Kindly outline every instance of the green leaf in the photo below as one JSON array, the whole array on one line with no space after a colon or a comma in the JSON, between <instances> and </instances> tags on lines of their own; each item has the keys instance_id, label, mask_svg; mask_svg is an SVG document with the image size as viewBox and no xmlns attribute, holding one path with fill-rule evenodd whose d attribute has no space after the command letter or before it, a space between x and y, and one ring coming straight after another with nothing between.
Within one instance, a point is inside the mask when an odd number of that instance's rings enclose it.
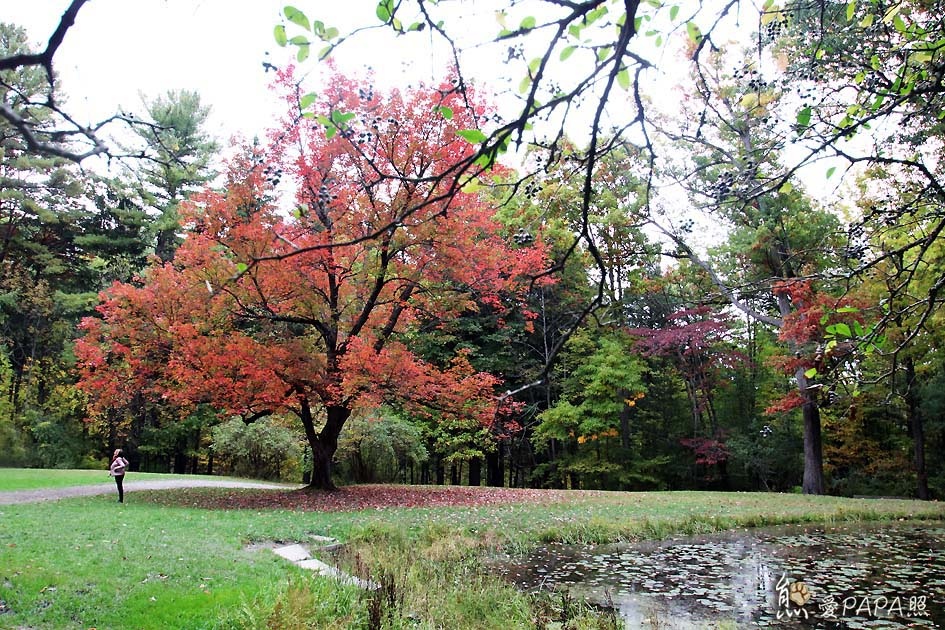
<instances>
[{"instance_id":1,"label":"green leaf","mask_svg":"<svg viewBox=\"0 0 945 630\"><path fill-rule=\"evenodd\" d=\"M691 21L686 24L688 38L693 42L697 43L701 40L702 36L701 29L693 22Z\"/></svg>"},{"instance_id":2,"label":"green leaf","mask_svg":"<svg viewBox=\"0 0 945 630\"><path fill-rule=\"evenodd\" d=\"M671 21L675 21L679 13L680 7L677 5L673 5L670 9L669 17Z\"/></svg>"},{"instance_id":3,"label":"green leaf","mask_svg":"<svg viewBox=\"0 0 945 630\"><path fill-rule=\"evenodd\" d=\"M242 262L238 262L236 265L237 273L241 274L245 273L248 269L248 265L246 263Z\"/></svg>"},{"instance_id":4,"label":"green leaf","mask_svg":"<svg viewBox=\"0 0 945 630\"><path fill-rule=\"evenodd\" d=\"M391 8L389 0L383 0L377 4L376 11L376 15L380 21L386 24L390 21L392 15L391 12Z\"/></svg>"},{"instance_id":5,"label":"green leaf","mask_svg":"<svg viewBox=\"0 0 945 630\"><path fill-rule=\"evenodd\" d=\"M339 34L339 30L334 27L330 27L325 29L323 34L322 39L327 41L336 38Z\"/></svg>"},{"instance_id":6,"label":"green leaf","mask_svg":"<svg viewBox=\"0 0 945 630\"><path fill-rule=\"evenodd\" d=\"M520 81L518 89L520 94L526 94L529 90L531 86L532 82L532 77L527 75Z\"/></svg>"},{"instance_id":7,"label":"green leaf","mask_svg":"<svg viewBox=\"0 0 945 630\"><path fill-rule=\"evenodd\" d=\"M900 14L897 13L893 19L893 24L897 31L904 34L908 32L908 27L903 19Z\"/></svg>"},{"instance_id":8,"label":"green leaf","mask_svg":"<svg viewBox=\"0 0 945 630\"><path fill-rule=\"evenodd\" d=\"M852 337L852 332L849 326L843 322L839 322L835 324L827 327L826 330L827 332L836 336L841 337L847 338Z\"/></svg>"},{"instance_id":9,"label":"green leaf","mask_svg":"<svg viewBox=\"0 0 945 630\"><path fill-rule=\"evenodd\" d=\"M580 39L583 26L579 24L571 24L568 29L569 34L576 39Z\"/></svg>"},{"instance_id":10,"label":"green leaf","mask_svg":"<svg viewBox=\"0 0 945 630\"><path fill-rule=\"evenodd\" d=\"M808 106L809 107L805 107L798 111L796 119L797 125L803 128L807 128L809 126L812 113L812 109Z\"/></svg>"},{"instance_id":11,"label":"green leaf","mask_svg":"<svg viewBox=\"0 0 945 630\"><path fill-rule=\"evenodd\" d=\"M298 46L311 44L306 36L298 35L291 38L288 43Z\"/></svg>"},{"instance_id":12,"label":"green leaf","mask_svg":"<svg viewBox=\"0 0 945 630\"><path fill-rule=\"evenodd\" d=\"M856 0L852 0L847 4L846 13L846 18L848 22L853 20L855 15L856 5Z\"/></svg>"},{"instance_id":13,"label":"green leaf","mask_svg":"<svg viewBox=\"0 0 945 630\"><path fill-rule=\"evenodd\" d=\"M862 28L869 28L873 23L875 18L874 14L870 13L862 18L858 24Z\"/></svg>"},{"instance_id":14,"label":"green leaf","mask_svg":"<svg viewBox=\"0 0 945 630\"><path fill-rule=\"evenodd\" d=\"M356 117L356 113L352 112L345 113L338 110L332 110L331 115L331 120L337 127L344 129L349 121Z\"/></svg>"},{"instance_id":15,"label":"green leaf","mask_svg":"<svg viewBox=\"0 0 945 630\"><path fill-rule=\"evenodd\" d=\"M526 16L521 22L519 28L521 30L530 30L535 28L537 24L536 18L533 16Z\"/></svg>"},{"instance_id":16,"label":"green leaf","mask_svg":"<svg viewBox=\"0 0 945 630\"><path fill-rule=\"evenodd\" d=\"M608 13L608 8L606 4L602 4L586 14L585 23L586 25L590 25Z\"/></svg>"},{"instance_id":17,"label":"green leaf","mask_svg":"<svg viewBox=\"0 0 945 630\"><path fill-rule=\"evenodd\" d=\"M299 46L297 56L297 62L304 62L308 57L310 53L310 47L307 43Z\"/></svg>"},{"instance_id":18,"label":"green leaf","mask_svg":"<svg viewBox=\"0 0 945 630\"><path fill-rule=\"evenodd\" d=\"M306 94L301 97L299 103L300 109L307 109L315 103L317 96L314 92L311 92Z\"/></svg>"},{"instance_id":19,"label":"green leaf","mask_svg":"<svg viewBox=\"0 0 945 630\"><path fill-rule=\"evenodd\" d=\"M285 47L288 41L286 33L285 26L280 24L274 27L274 37L277 44L281 47Z\"/></svg>"},{"instance_id":20,"label":"green leaf","mask_svg":"<svg viewBox=\"0 0 945 630\"><path fill-rule=\"evenodd\" d=\"M838 308L836 312L839 313L856 313L861 312L859 308L852 306L844 306Z\"/></svg>"},{"instance_id":21,"label":"green leaf","mask_svg":"<svg viewBox=\"0 0 945 630\"><path fill-rule=\"evenodd\" d=\"M561 50L560 57L561 62L567 60L573 53L577 47L572 45L573 46L568 46Z\"/></svg>"},{"instance_id":22,"label":"green leaf","mask_svg":"<svg viewBox=\"0 0 945 630\"><path fill-rule=\"evenodd\" d=\"M625 68L619 71L616 78L619 86L626 91L629 91L631 83L629 69Z\"/></svg>"},{"instance_id":23,"label":"green leaf","mask_svg":"<svg viewBox=\"0 0 945 630\"><path fill-rule=\"evenodd\" d=\"M902 7L902 3L896 3L884 14L883 18L883 22L888 24L894 20L894 18L898 16L900 11Z\"/></svg>"},{"instance_id":24,"label":"green leaf","mask_svg":"<svg viewBox=\"0 0 945 630\"><path fill-rule=\"evenodd\" d=\"M456 130L456 135L464 139L471 144L479 144L487 140L487 136L481 131L477 129L465 129L461 130Z\"/></svg>"},{"instance_id":25,"label":"green leaf","mask_svg":"<svg viewBox=\"0 0 945 630\"><path fill-rule=\"evenodd\" d=\"M793 191L793 185L791 182L787 181L779 188L779 192L784 194L788 194Z\"/></svg>"},{"instance_id":26,"label":"green leaf","mask_svg":"<svg viewBox=\"0 0 945 630\"><path fill-rule=\"evenodd\" d=\"M807 369L804 373L805 377L809 379L813 378L817 376L818 372L817 368L812 367L812 368Z\"/></svg>"},{"instance_id":27,"label":"green leaf","mask_svg":"<svg viewBox=\"0 0 945 630\"><path fill-rule=\"evenodd\" d=\"M529 74L532 77L536 76L539 69L541 65L542 59L539 57L535 57L537 58L532 59L528 66Z\"/></svg>"},{"instance_id":28,"label":"green leaf","mask_svg":"<svg viewBox=\"0 0 945 630\"><path fill-rule=\"evenodd\" d=\"M318 56L318 60L323 60L328 57L332 50L332 46L327 46L319 51Z\"/></svg>"},{"instance_id":29,"label":"green leaf","mask_svg":"<svg viewBox=\"0 0 945 630\"><path fill-rule=\"evenodd\" d=\"M831 167L827 169L826 174L826 178L829 179L833 176L836 170L836 167Z\"/></svg>"},{"instance_id":30,"label":"green leaf","mask_svg":"<svg viewBox=\"0 0 945 630\"><path fill-rule=\"evenodd\" d=\"M487 169L491 168L495 164L496 155L494 151L488 151L477 158L474 162L474 164L482 168Z\"/></svg>"},{"instance_id":31,"label":"green leaf","mask_svg":"<svg viewBox=\"0 0 945 630\"><path fill-rule=\"evenodd\" d=\"M453 110L449 107L445 106L441 106L436 109L442 117L447 120L452 120L454 114Z\"/></svg>"},{"instance_id":32,"label":"green leaf","mask_svg":"<svg viewBox=\"0 0 945 630\"><path fill-rule=\"evenodd\" d=\"M283 11L286 18L291 22L301 27L307 31L311 29L311 26L308 18L303 12L292 6L285 6Z\"/></svg>"}]
</instances>

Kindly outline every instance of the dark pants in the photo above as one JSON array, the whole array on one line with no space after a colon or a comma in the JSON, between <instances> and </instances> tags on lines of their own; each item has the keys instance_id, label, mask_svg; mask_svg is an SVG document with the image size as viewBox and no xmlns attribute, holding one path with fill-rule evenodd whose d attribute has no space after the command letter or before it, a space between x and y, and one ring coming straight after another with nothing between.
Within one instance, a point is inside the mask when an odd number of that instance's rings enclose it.
<instances>
[{"instance_id":1,"label":"dark pants","mask_svg":"<svg viewBox=\"0 0 945 630\"><path fill-rule=\"evenodd\" d=\"M114 478L117 486L118 493L119 499L118 497L118 502L123 502L123 481L124 475L116 475Z\"/></svg>"}]
</instances>

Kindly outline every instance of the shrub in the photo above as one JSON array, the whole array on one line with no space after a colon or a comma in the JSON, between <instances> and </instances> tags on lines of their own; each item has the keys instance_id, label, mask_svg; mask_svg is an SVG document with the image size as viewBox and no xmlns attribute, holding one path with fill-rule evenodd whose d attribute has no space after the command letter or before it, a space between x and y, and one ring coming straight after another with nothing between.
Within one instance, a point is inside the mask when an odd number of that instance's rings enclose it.
<instances>
[{"instance_id":1,"label":"shrub","mask_svg":"<svg viewBox=\"0 0 945 630\"><path fill-rule=\"evenodd\" d=\"M262 479L275 479L298 480L300 467L299 461L302 451L297 432L279 424L278 419L266 418L247 425L238 418L234 418L213 428L213 451L218 469L225 474Z\"/></svg>"}]
</instances>

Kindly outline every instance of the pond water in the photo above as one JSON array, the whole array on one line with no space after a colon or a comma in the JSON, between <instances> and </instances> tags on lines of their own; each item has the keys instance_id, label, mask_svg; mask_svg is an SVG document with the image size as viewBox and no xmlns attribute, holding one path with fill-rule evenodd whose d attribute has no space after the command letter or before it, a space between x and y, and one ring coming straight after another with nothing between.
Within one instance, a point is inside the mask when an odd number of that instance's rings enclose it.
<instances>
[{"instance_id":1,"label":"pond water","mask_svg":"<svg viewBox=\"0 0 945 630\"><path fill-rule=\"evenodd\" d=\"M853 628L945 628L945 522L900 522L891 524L862 524L818 527L787 526L672 539L648 543L595 546L549 545L528 558L508 559L498 565L499 572L522 589L565 591L573 598L616 609L628 628L704 628L721 623L740 627Z\"/></svg>"}]
</instances>

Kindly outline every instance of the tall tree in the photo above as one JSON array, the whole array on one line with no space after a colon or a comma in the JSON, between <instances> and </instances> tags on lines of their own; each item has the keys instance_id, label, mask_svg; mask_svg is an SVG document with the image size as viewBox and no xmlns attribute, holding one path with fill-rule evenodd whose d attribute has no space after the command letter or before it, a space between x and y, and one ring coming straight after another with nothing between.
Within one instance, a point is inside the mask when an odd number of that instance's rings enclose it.
<instances>
[{"instance_id":1,"label":"tall tree","mask_svg":"<svg viewBox=\"0 0 945 630\"><path fill-rule=\"evenodd\" d=\"M141 165L139 172L143 176L147 191L153 196L153 203L159 213L154 225L155 237L154 252L164 262L172 260L181 240L178 208L184 200L214 177L209 165L219 145L203 129L211 109L202 104L198 93L186 90L172 91L146 102L147 109L150 119L147 125L139 125L135 130L145 141L153 157Z\"/></svg>"},{"instance_id":2,"label":"tall tree","mask_svg":"<svg viewBox=\"0 0 945 630\"><path fill-rule=\"evenodd\" d=\"M942 302L941 287L945 279L940 263L941 237L945 224L945 183L942 160L938 159L943 132L941 112L945 98L942 65L945 25L934 4L920 1L890 2L879 0L872 2L836 4L826 3L817 11L800 4L770 13L783 35L777 48L787 61L792 86L805 97L797 114L799 136L811 146L829 146L835 157L827 176L842 167L859 178L866 172L867 182L860 181L859 212L849 226L849 247L858 262L849 269L858 282L870 285L878 274L884 279L878 299L887 306L874 334L882 334L895 345L888 348L895 369L886 372L891 391L902 397L913 439L918 496L927 498L923 429L915 362L922 363L922 340ZM819 34L812 42L809 33Z\"/></svg>"},{"instance_id":3,"label":"tall tree","mask_svg":"<svg viewBox=\"0 0 945 630\"><path fill-rule=\"evenodd\" d=\"M16 410L21 386L32 364L37 367L42 359L57 353L69 336L55 330L63 308L68 308L63 297L89 289L81 254L74 240L80 229L78 223L85 211L81 202L82 187L64 159L31 155L29 148L17 130L9 124L3 122L0 126L0 296L0 323L12 370L8 395ZM0 102L39 131L51 125L49 111L33 103L40 97L46 80L39 68L0 71ZM0 24L0 55L28 54L26 32L17 27Z\"/></svg>"},{"instance_id":4,"label":"tall tree","mask_svg":"<svg viewBox=\"0 0 945 630\"><path fill-rule=\"evenodd\" d=\"M137 270L143 262L141 233L144 215L112 182L79 173L70 160L48 151L38 156L19 130L0 119L0 336L6 357L4 379L10 422L18 427L22 444L28 446L23 464L75 465L84 454L86 429L68 368L71 358L71 345L79 318L91 314L99 290L115 276L117 260L125 258L123 277L129 277L128 262ZM42 104L48 80L40 68L28 67L0 72L0 101L49 143L60 136L48 133L56 124L53 112ZM0 54L29 55L25 32L21 29L0 24Z\"/></svg>"},{"instance_id":5,"label":"tall tree","mask_svg":"<svg viewBox=\"0 0 945 630\"><path fill-rule=\"evenodd\" d=\"M699 68L696 92L691 105L701 113L682 116L680 123L664 133L685 146L681 181L689 190L694 205L728 228L727 246L717 249L712 262L698 254L686 229L676 229L660 223L660 230L676 244L678 252L700 266L724 298L746 315L784 332L785 321L796 311L810 306L780 288L799 282L810 289L811 285L803 281L842 269L841 246L843 242L839 219L827 210L819 208L789 181L773 191L771 186L781 178L780 153L789 141L776 114L780 96L776 83L767 81L751 61L736 66L735 73L722 70L732 59L730 51L721 51L711 66ZM820 410L818 404L819 386L812 386L804 365L796 364L792 370L797 394L793 399L801 402L804 430L805 469L803 487L806 493L825 493ZM795 337L783 336L791 355L803 352ZM816 290L835 290L824 281ZM760 302L749 298L766 294L768 298Z\"/></svg>"},{"instance_id":6,"label":"tall tree","mask_svg":"<svg viewBox=\"0 0 945 630\"><path fill-rule=\"evenodd\" d=\"M227 190L196 195L184 219L191 229L173 263L151 268L143 286L114 285L100 308L103 318L86 321L86 336L79 345L84 387L102 411L115 403L127 405L135 392L187 406L203 401L249 421L281 410L299 416L314 456L312 487L332 489L331 462L342 430L354 410L391 400L442 420L472 418L487 424L496 421L495 377L474 370L462 353L440 368L417 359L400 336L426 312L444 319L474 307L477 300L497 308L515 308L521 301L528 274L547 264L541 246L513 249L491 217L493 210L474 194L461 192L451 164L473 150L464 133L484 110L475 101L465 100L450 84L385 95L336 74L321 99L300 93L290 72L280 76L291 108L266 151L251 152L231 165ZM296 192L294 217L286 218L271 200L273 179L290 177Z\"/></svg>"}]
</instances>

